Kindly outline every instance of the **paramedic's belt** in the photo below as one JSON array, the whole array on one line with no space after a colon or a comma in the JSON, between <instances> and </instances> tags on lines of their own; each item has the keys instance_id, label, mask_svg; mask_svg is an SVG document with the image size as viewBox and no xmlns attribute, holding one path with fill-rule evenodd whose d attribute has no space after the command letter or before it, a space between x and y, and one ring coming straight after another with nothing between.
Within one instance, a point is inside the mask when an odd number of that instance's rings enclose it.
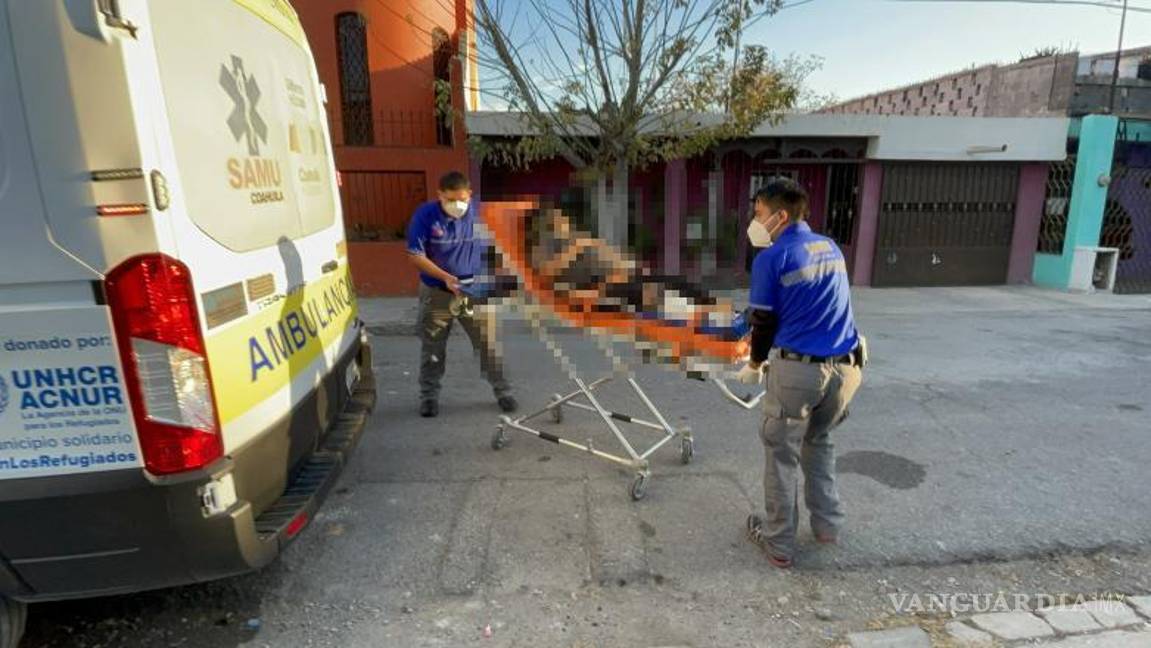
<instances>
[{"instance_id":1,"label":"paramedic's belt","mask_svg":"<svg viewBox=\"0 0 1151 648\"><path fill-rule=\"evenodd\" d=\"M780 357L787 360L797 361L812 364L850 364L861 367L863 366L862 358L862 354L858 346L856 349L846 354L838 356L824 357L795 353L784 349L780 349Z\"/></svg>"}]
</instances>

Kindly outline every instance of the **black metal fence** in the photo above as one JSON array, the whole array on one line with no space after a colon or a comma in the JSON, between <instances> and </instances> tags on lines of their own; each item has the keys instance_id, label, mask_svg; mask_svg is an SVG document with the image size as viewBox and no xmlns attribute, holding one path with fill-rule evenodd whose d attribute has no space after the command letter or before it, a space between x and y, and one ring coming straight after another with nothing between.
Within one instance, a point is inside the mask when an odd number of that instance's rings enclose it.
<instances>
[{"instance_id":1,"label":"black metal fence","mask_svg":"<svg viewBox=\"0 0 1151 648\"><path fill-rule=\"evenodd\" d=\"M1047 180L1043 215L1041 220L1037 252L1058 255L1063 253L1069 214L1071 196L1076 166L1075 156L1069 156L1067 160L1054 162L1050 164Z\"/></svg>"},{"instance_id":2,"label":"black metal fence","mask_svg":"<svg viewBox=\"0 0 1151 648\"><path fill-rule=\"evenodd\" d=\"M356 241L377 241L400 240L404 238L406 226L413 212L427 197L426 176L421 172L344 172L342 176L341 197L344 209L345 221L349 239Z\"/></svg>"},{"instance_id":3,"label":"black metal fence","mask_svg":"<svg viewBox=\"0 0 1151 648\"><path fill-rule=\"evenodd\" d=\"M449 121L430 110L380 110L373 115L363 110L350 109L345 106L342 116L343 122L342 146L351 146L399 148L420 148L449 147L453 145L453 131Z\"/></svg>"}]
</instances>

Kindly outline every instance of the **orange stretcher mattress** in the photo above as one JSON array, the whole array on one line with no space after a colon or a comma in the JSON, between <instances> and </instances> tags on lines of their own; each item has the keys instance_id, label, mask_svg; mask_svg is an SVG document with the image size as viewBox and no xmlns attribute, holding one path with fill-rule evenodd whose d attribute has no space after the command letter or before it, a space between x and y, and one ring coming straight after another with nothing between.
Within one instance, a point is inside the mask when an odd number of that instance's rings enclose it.
<instances>
[{"instance_id":1,"label":"orange stretcher mattress","mask_svg":"<svg viewBox=\"0 0 1151 648\"><path fill-rule=\"evenodd\" d=\"M531 262L528 220L538 207L534 202L482 203L480 216L502 258L505 267L519 277L524 289L538 303L548 308L562 321L572 326L590 329L616 337L657 344L662 362L679 363L690 361L730 364L747 357L749 349L748 339L725 339L725 335L705 331L682 320L668 320L624 310L611 311L597 308L598 300L578 297L563 291L552 291L553 280L537 273Z\"/></svg>"}]
</instances>

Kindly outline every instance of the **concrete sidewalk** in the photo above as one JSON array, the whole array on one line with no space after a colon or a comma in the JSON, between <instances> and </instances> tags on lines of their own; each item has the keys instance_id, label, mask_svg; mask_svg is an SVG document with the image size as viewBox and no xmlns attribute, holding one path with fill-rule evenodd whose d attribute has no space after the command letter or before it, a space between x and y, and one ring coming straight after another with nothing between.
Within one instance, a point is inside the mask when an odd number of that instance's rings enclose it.
<instances>
[{"instance_id":1,"label":"concrete sidewalk","mask_svg":"<svg viewBox=\"0 0 1151 648\"><path fill-rule=\"evenodd\" d=\"M854 307L861 318L904 315L929 311L939 313L972 313L1051 312L1069 309L1128 310L1151 310L1151 295L1116 295L1103 293L1091 294L1071 293L1027 286L999 286L995 287L913 288L878 289L857 287L853 289ZM414 335L418 312L418 301L416 297L360 298L360 315L374 335ZM717 291L717 296L729 299L739 308L747 304L747 290Z\"/></svg>"}]
</instances>

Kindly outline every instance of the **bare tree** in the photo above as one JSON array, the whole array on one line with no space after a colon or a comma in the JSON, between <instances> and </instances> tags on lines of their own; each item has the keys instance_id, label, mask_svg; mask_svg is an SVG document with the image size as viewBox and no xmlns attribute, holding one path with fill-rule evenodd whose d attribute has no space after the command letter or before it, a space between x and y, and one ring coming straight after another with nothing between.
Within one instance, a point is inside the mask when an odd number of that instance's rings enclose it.
<instances>
[{"instance_id":1,"label":"bare tree","mask_svg":"<svg viewBox=\"0 0 1151 648\"><path fill-rule=\"evenodd\" d=\"M755 22L780 10L784 0L476 0L476 23L481 39L480 66L501 81L499 89L510 110L521 114L529 135L499 143L472 141L478 155L500 157L505 163L522 164L557 155L597 178L598 235L618 244L627 244L628 179L631 168L702 153L718 141L745 135L765 121L776 120L797 102L802 81L816 63L792 58L778 61L763 46L742 44L744 31Z\"/></svg>"}]
</instances>

